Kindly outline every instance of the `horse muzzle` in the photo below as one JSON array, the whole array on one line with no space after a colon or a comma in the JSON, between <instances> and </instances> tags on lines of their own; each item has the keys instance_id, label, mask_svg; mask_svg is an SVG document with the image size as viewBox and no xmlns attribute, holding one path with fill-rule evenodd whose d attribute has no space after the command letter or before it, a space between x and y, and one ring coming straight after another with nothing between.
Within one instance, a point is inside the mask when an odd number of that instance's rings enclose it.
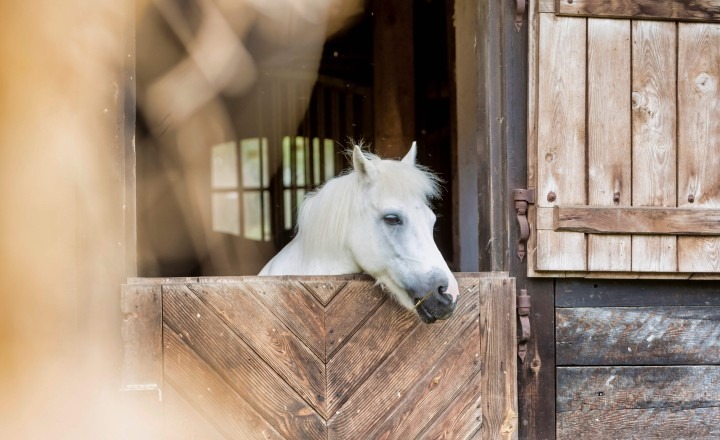
<instances>
[{"instance_id":1,"label":"horse muzzle","mask_svg":"<svg viewBox=\"0 0 720 440\"><path fill-rule=\"evenodd\" d=\"M415 310L422 321L429 324L439 320L444 320L451 317L456 307L457 302L453 301L449 295L443 294L435 294L431 297L424 300L418 298L415 303Z\"/></svg>"}]
</instances>

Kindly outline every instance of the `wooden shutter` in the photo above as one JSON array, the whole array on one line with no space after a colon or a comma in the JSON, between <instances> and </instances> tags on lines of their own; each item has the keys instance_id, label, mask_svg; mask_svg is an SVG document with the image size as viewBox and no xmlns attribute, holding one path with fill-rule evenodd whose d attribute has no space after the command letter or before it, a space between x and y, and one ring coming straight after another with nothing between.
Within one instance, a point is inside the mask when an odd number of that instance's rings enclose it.
<instances>
[{"instance_id":1,"label":"wooden shutter","mask_svg":"<svg viewBox=\"0 0 720 440\"><path fill-rule=\"evenodd\" d=\"M530 62L528 154L529 186L537 189L537 201L528 214L533 228L529 245L530 276L586 276L690 278L715 277L720 273L720 0L709 0L698 5L691 2L630 0L622 2L591 0L530 1Z\"/></svg>"}]
</instances>

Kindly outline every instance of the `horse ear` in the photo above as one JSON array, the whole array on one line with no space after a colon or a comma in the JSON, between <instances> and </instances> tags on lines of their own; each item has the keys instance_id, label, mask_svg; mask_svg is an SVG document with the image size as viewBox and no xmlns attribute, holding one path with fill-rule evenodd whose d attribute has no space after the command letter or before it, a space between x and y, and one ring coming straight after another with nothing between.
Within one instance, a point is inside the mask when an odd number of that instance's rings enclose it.
<instances>
[{"instance_id":1,"label":"horse ear","mask_svg":"<svg viewBox=\"0 0 720 440\"><path fill-rule=\"evenodd\" d=\"M376 177L378 172L374 164L367 158L365 156L360 147L356 145L353 151L353 166L354 170L360 174L363 178L369 181L373 181Z\"/></svg>"},{"instance_id":2,"label":"horse ear","mask_svg":"<svg viewBox=\"0 0 720 440\"><path fill-rule=\"evenodd\" d=\"M414 141L409 151L408 152L401 161L403 163L410 165L415 166L416 162L417 151L416 142Z\"/></svg>"}]
</instances>

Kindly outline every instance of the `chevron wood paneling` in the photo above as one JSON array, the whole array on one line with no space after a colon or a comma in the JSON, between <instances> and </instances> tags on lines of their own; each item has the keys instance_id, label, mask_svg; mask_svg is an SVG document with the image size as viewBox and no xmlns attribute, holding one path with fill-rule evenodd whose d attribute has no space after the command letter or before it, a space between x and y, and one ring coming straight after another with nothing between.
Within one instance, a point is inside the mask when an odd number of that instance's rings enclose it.
<instances>
[{"instance_id":1,"label":"chevron wood paneling","mask_svg":"<svg viewBox=\"0 0 720 440\"><path fill-rule=\"evenodd\" d=\"M483 374L492 373L491 356L483 352L505 340L514 345L514 319L508 320L513 333L497 338L479 312L494 314L493 302L509 303L495 308L503 313L514 306L514 280L492 274L459 274L460 301L452 319L428 325L396 304L368 277L274 277L208 278L160 283L162 294L162 331L163 365L161 382L168 391L164 406L168 438L337 439L490 438L491 434L483 431L483 420L514 420L513 394L509 408L483 407L483 387L492 382L502 397L514 390L503 376L483 383ZM505 377L514 370L514 347L507 347L511 357L502 361ZM482 298L486 291L494 298Z\"/></svg>"}]
</instances>

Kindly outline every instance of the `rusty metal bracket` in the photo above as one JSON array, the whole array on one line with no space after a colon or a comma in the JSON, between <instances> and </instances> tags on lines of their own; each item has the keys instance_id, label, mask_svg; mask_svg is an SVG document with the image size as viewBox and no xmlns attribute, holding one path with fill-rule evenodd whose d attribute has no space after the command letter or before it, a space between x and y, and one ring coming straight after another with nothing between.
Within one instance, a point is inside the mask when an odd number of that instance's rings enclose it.
<instances>
[{"instance_id":1,"label":"rusty metal bracket","mask_svg":"<svg viewBox=\"0 0 720 440\"><path fill-rule=\"evenodd\" d=\"M517 218L520 229L520 238L518 243L517 254L520 260L523 261L526 254L526 244L530 235L530 227L527 215L528 204L535 204L535 188L530 188L528 189L515 189L513 192L513 198L517 212Z\"/></svg>"},{"instance_id":2,"label":"rusty metal bracket","mask_svg":"<svg viewBox=\"0 0 720 440\"><path fill-rule=\"evenodd\" d=\"M520 294L517 298L517 314L519 318L521 332L518 341L518 357L520 358L520 362L523 363L527 352L527 343L531 335L530 313L531 305L531 298L527 293L527 289L521 289Z\"/></svg>"},{"instance_id":3,"label":"rusty metal bracket","mask_svg":"<svg viewBox=\"0 0 720 440\"><path fill-rule=\"evenodd\" d=\"M526 0L515 0L516 5L516 9L515 26L518 32L521 30L523 22L523 18L526 7Z\"/></svg>"}]
</instances>

